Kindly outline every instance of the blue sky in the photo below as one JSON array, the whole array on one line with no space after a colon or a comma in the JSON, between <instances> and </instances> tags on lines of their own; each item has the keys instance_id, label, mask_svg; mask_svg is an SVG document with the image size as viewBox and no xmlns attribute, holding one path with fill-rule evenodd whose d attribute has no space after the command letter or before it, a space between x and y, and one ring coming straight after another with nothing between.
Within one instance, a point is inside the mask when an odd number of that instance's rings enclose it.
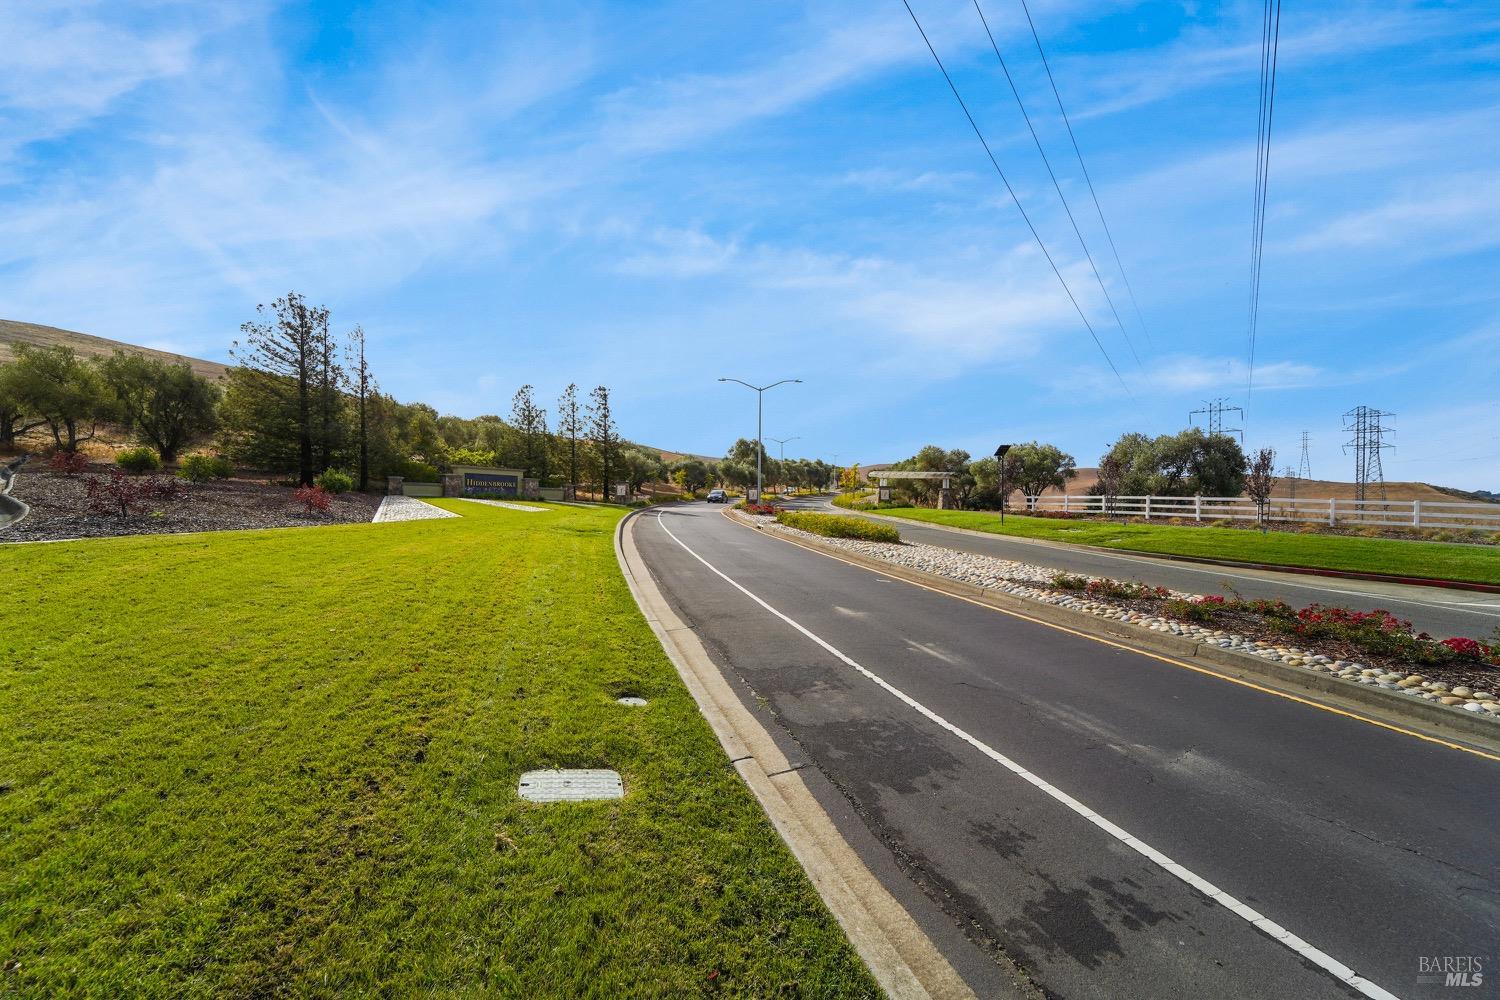
<instances>
[{"instance_id":1,"label":"blue sky","mask_svg":"<svg viewBox=\"0 0 1500 1000\"><path fill-rule=\"evenodd\" d=\"M530 381L548 401L568 382L610 384L628 437L712 455L754 429L753 395L715 377L806 380L767 395L767 436L799 436L790 452L869 462L903 457L928 441L986 454L1001 440L1051 439L1089 465L1121 431L1174 432L1203 399L1223 394L1246 406L1246 314L1259 64L1259 4L1032 1L1033 12L1146 324L1136 325L1015 0L981 0L1141 359L1136 364L1088 268L968 0L912 0L1129 389L1115 381L991 169L899 1L805 3L153 3L0 2L0 314L219 359L255 306L293 287L330 306L338 326L363 323L383 388L464 415L506 411L514 387ZM1361 402L1397 413L1386 477L1500 489L1500 12L1492 3L1410 4L1289 4L1283 16L1257 361L1247 440L1296 465L1300 431L1311 430L1314 475L1349 479L1339 415Z\"/></svg>"}]
</instances>

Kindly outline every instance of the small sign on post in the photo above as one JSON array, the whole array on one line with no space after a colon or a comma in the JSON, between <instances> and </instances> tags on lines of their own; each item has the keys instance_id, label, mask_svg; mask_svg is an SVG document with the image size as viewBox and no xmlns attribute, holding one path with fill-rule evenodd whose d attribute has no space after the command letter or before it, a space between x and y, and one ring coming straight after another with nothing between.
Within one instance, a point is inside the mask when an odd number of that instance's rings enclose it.
<instances>
[{"instance_id":1,"label":"small sign on post","mask_svg":"<svg viewBox=\"0 0 1500 1000\"><path fill-rule=\"evenodd\" d=\"M749 487L747 490L747 502L751 504L758 504L760 501L760 489L753 487Z\"/></svg>"},{"instance_id":2,"label":"small sign on post","mask_svg":"<svg viewBox=\"0 0 1500 1000\"><path fill-rule=\"evenodd\" d=\"M890 502L892 494L891 487L887 485L882 485L878 487L878 502Z\"/></svg>"}]
</instances>

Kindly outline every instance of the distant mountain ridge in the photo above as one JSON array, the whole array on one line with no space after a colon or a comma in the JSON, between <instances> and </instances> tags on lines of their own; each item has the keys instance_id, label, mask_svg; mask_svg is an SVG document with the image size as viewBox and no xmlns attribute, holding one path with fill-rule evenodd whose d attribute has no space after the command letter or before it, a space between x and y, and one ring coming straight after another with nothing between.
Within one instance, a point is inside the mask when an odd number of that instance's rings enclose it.
<instances>
[{"instance_id":1,"label":"distant mountain ridge","mask_svg":"<svg viewBox=\"0 0 1500 1000\"><path fill-rule=\"evenodd\" d=\"M9 360L11 353L10 345L17 343L43 347L64 346L72 348L77 355L88 357L107 357L119 350L159 359L171 363L187 363L194 372L203 377L215 380L223 379L229 367L222 363L140 346L74 331L42 325L9 320L0 320L0 360Z\"/></svg>"}]
</instances>

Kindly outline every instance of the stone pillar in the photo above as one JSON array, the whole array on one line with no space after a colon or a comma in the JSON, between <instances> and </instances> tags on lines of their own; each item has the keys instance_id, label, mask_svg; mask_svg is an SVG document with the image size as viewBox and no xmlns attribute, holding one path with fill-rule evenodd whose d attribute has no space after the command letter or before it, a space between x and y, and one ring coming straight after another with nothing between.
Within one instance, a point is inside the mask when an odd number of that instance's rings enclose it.
<instances>
[{"instance_id":1,"label":"stone pillar","mask_svg":"<svg viewBox=\"0 0 1500 1000\"><path fill-rule=\"evenodd\" d=\"M404 477L400 476L389 476L387 484L387 495L396 496L403 494L403 489Z\"/></svg>"},{"instance_id":2,"label":"stone pillar","mask_svg":"<svg viewBox=\"0 0 1500 1000\"><path fill-rule=\"evenodd\" d=\"M463 493L463 476L459 472L441 475L442 496L447 497L461 497Z\"/></svg>"},{"instance_id":3,"label":"stone pillar","mask_svg":"<svg viewBox=\"0 0 1500 1000\"><path fill-rule=\"evenodd\" d=\"M947 510L954 509L953 492L951 488L947 487L940 488L938 499L938 510Z\"/></svg>"},{"instance_id":4,"label":"stone pillar","mask_svg":"<svg viewBox=\"0 0 1500 1000\"><path fill-rule=\"evenodd\" d=\"M576 501L577 487L575 484L567 484L563 486L563 499L567 501Z\"/></svg>"},{"instance_id":5,"label":"stone pillar","mask_svg":"<svg viewBox=\"0 0 1500 1000\"><path fill-rule=\"evenodd\" d=\"M531 478L527 478L523 480L522 495L527 498L536 499L540 496L539 480Z\"/></svg>"}]
</instances>

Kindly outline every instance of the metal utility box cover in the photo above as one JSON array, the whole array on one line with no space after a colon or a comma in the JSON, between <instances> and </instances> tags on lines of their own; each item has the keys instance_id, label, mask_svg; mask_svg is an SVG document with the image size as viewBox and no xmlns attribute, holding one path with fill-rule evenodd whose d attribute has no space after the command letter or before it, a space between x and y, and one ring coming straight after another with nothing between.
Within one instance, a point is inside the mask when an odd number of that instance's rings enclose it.
<instances>
[{"instance_id":1,"label":"metal utility box cover","mask_svg":"<svg viewBox=\"0 0 1500 1000\"><path fill-rule=\"evenodd\" d=\"M622 780L618 772L606 769L531 770L521 775L518 791L521 798L535 802L591 801L623 798L624 793Z\"/></svg>"}]
</instances>

